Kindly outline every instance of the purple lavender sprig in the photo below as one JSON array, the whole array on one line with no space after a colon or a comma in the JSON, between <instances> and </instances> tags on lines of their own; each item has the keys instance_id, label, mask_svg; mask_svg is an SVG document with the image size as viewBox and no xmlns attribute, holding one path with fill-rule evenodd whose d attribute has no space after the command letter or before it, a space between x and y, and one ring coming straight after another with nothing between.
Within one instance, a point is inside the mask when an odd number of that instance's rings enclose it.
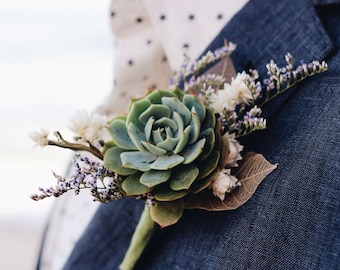
<instances>
[{"instance_id":1,"label":"purple lavender sprig","mask_svg":"<svg viewBox=\"0 0 340 270\"><path fill-rule=\"evenodd\" d=\"M91 194L94 198L94 201L97 201L107 203L124 197L124 195L121 191L120 186L120 180L119 176L103 166L101 162L92 161L87 157L83 157L77 153L72 161L73 165L73 173L69 179L63 177L54 173L53 174L57 180L57 184L49 188L39 188L40 194L32 194L30 198L37 201L51 196L58 197L72 189L77 196L81 189L90 189Z\"/></svg>"},{"instance_id":2,"label":"purple lavender sprig","mask_svg":"<svg viewBox=\"0 0 340 270\"><path fill-rule=\"evenodd\" d=\"M209 65L213 64L227 56L228 56L235 50L236 46L233 42L225 42L224 46L213 51L209 51L203 56L199 59L195 61L191 61L187 55L184 55L184 61L180 68L176 73L174 77L169 80L170 89L174 89L179 87L181 82L187 82L188 78L192 77L190 84L192 85L196 83L195 80L196 76L205 68Z\"/></svg>"},{"instance_id":3,"label":"purple lavender sprig","mask_svg":"<svg viewBox=\"0 0 340 270\"><path fill-rule=\"evenodd\" d=\"M309 63L305 63L304 61L300 61L300 65L299 65L294 69L294 60L293 56L288 52L285 57L286 63L286 67L279 67L272 59L266 66L267 70L268 78L263 81L263 88L265 91L265 100L258 106L261 106L268 102L287 90L292 87L299 82L318 73L327 71L328 67L327 63L324 61L321 62L317 61L313 61Z\"/></svg>"}]
</instances>

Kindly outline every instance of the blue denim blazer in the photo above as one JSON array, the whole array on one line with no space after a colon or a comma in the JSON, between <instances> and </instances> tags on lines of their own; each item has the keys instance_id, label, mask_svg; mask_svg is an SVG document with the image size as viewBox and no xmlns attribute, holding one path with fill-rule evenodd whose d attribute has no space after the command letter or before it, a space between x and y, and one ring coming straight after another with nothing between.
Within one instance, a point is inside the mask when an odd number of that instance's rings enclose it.
<instances>
[{"instance_id":1,"label":"blue denim blazer","mask_svg":"<svg viewBox=\"0 0 340 270\"><path fill-rule=\"evenodd\" d=\"M238 72L252 67L258 69L261 77L266 77L265 64L274 58L280 65L284 65L284 56L288 51L298 60L310 61L314 59L327 60L330 70L307 80L269 104L263 110L268 122L268 128L249 137L245 144L245 149L261 153L270 161L279 164L278 168L263 181L254 195L246 204L234 211L218 212L208 212L200 210L188 210L176 225L166 228L157 234L135 269L262 269L340 269L340 214L339 210L340 182L339 112L340 108L340 54L339 50L340 36L340 1L282 0L252 0L232 19L212 42L207 50L212 50L222 46L225 38L237 44L237 48L231 57ZM143 208L143 202L127 199L101 206L68 260L65 269L117 269L124 255Z\"/></svg>"}]
</instances>

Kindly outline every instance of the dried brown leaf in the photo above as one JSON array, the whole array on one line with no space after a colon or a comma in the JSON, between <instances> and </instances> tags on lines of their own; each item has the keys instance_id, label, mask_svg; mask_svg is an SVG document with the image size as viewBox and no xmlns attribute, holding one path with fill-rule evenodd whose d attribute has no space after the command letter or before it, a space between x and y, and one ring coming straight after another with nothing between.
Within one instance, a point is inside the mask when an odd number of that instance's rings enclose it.
<instances>
[{"instance_id":1,"label":"dried brown leaf","mask_svg":"<svg viewBox=\"0 0 340 270\"><path fill-rule=\"evenodd\" d=\"M217 197L213 195L211 188L189 198L185 202L185 208L192 209L202 209L210 211L218 211L233 210L242 205L250 199L263 179L277 167L277 164L272 164L265 159L263 155L252 152L249 152L244 155L243 160L236 173L236 176L242 185L230 193L226 194L225 199L222 201Z\"/></svg>"},{"instance_id":2,"label":"dried brown leaf","mask_svg":"<svg viewBox=\"0 0 340 270\"><path fill-rule=\"evenodd\" d=\"M232 61L230 57L228 56L226 56L226 57L207 70L204 74L215 74L220 75L226 79L226 82L231 82L231 78L235 77L236 76L236 72Z\"/></svg>"}]
</instances>

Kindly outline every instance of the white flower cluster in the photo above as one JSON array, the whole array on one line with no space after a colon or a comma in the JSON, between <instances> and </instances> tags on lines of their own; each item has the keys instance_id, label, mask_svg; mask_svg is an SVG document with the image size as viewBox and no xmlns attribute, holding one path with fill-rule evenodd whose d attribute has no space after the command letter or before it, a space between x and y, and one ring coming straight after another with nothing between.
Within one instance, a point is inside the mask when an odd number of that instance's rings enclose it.
<instances>
[{"instance_id":1,"label":"white flower cluster","mask_svg":"<svg viewBox=\"0 0 340 270\"><path fill-rule=\"evenodd\" d=\"M220 172L219 173L217 177L213 182L213 194L219 198L222 202L225 198L225 194L230 192L235 188L240 185L237 178L231 174L231 170L229 169L225 169Z\"/></svg>"},{"instance_id":2,"label":"white flower cluster","mask_svg":"<svg viewBox=\"0 0 340 270\"><path fill-rule=\"evenodd\" d=\"M226 168L219 172L218 176L212 183L213 194L224 201L225 195L241 184L238 180L231 172L231 168L238 167L238 163L242 158L241 153L243 147L236 138L237 136L241 136L256 130L264 129L266 126L266 120L260 117L261 113L261 109L254 104L260 93L260 88L256 80L258 76L256 71L253 71L251 76L245 73L246 72L239 73L232 79L230 83L225 83L224 88L216 91L206 91L210 106L219 116L226 133L221 137L226 141L229 148L229 153L226 165Z\"/></svg>"},{"instance_id":3,"label":"white flower cluster","mask_svg":"<svg viewBox=\"0 0 340 270\"><path fill-rule=\"evenodd\" d=\"M225 111L234 111L237 105L241 103L248 104L253 100L253 96L251 91L245 83L247 76L248 75L244 72L238 73L236 77L232 79L231 83L224 83L224 89L219 90L211 94L211 105L213 109L221 115L225 115Z\"/></svg>"},{"instance_id":4,"label":"white flower cluster","mask_svg":"<svg viewBox=\"0 0 340 270\"><path fill-rule=\"evenodd\" d=\"M223 201L225 197L225 194L231 192L235 188L240 185L237 178L231 174L231 170L230 168L234 167L238 167L237 161L242 160L241 151L243 150L243 146L235 139L235 134L224 133L223 139L228 141L229 150L229 154L228 156L226 169L220 171L216 179L213 181L211 186L213 190L213 194L218 197Z\"/></svg>"},{"instance_id":5,"label":"white flower cluster","mask_svg":"<svg viewBox=\"0 0 340 270\"><path fill-rule=\"evenodd\" d=\"M100 145L99 142L104 139L106 131L107 120L106 117L98 114L89 115L86 110L82 110L77 112L74 116L70 118L70 125L67 127L76 134L75 140L86 143L87 142L93 145L98 147Z\"/></svg>"}]
</instances>

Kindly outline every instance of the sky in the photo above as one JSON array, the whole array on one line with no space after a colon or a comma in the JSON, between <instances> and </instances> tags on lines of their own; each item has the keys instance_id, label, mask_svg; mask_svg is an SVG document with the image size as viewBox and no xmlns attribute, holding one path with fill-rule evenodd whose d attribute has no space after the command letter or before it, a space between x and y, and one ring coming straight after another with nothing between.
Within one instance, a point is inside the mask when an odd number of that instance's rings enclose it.
<instances>
[{"instance_id":1,"label":"sky","mask_svg":"<svg viewBox=\"0 0 340 270\"><path fill-rule=\"evenodd\" d=\"M65 172L71 154L68 150L49 148L40 149L33 147L34 143L27 137L28 131L46 128L52 132L58 129L67 139L72 137L67 128L69 118L78 110L85 109L91 112L102 102L112 89L113 81L113 41L109 21L109 0L94 1L90 0L0 0L0 157L0 179L2 195L0 199L0 220L5 219L21 220L27 217L28 222L41 221L48 212L54 199L37 202L30 200L29 195L37 191L38 186L47 187L55 183L51 171L61 174Z\"/></svg>"}]
</instances>

